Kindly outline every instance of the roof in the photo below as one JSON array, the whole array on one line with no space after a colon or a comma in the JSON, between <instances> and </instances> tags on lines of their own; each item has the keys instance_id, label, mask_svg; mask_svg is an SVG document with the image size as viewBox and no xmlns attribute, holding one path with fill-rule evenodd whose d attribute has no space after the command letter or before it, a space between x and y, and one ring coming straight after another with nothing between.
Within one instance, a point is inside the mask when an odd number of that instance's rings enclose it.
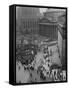
<instances>
[{"instance_id":1,"label":"roof","mask_svg":"<svg viewBox=\"0 0 69 90\"><path fill-rule=\"evenodd\" d=\"M39 20L39 24L44 24L47 25L45 24L49 25L47 24L52 25L54 24L57 25L57 23L49 20L50 19L44 18L43 18Z\"/></svg>"}]
</instances>

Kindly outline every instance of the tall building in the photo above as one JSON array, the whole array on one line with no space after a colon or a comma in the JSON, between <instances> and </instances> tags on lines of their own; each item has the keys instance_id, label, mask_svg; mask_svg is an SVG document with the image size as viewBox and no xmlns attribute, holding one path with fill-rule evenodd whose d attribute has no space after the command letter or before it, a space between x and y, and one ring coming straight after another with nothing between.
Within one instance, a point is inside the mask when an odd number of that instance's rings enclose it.
<instances>
[{"instance_id":1,"label":"tall building","mask_svg":"<svg viewBox=\"0 0 69 90\"><path fill-rule=\"evenodd\" d=\"M38 25L40 16L40 12L38 8L24 7L17 7L16 10L16 16L17 24L19 27L19 29L16 29L19 31L23 34L27 33L25 34L32 34L30 33L35 34L37 33L39 28Z\"/></svg>"},{"instance_id":2,"label":"tall building","mask_svg":"<svg viewBox=\"0 0 69 90\"><path fill-rule=\"evenodd\" d=\"M52 40L57 40L58 38L58 33L57 35L58 32L57 27L57 23L55 22L53 22L44 17L45 18L40 19L39 24L39 34L43 36L45 36Z\"/></svg>"},{"instance_id":3,"label":"tall building","mask_svg":"<svg viewBox=\"0 0 69 90\"><path fill-rule=\"evenodd\" d=\"M67 62L66 59L67 61L66 57L67 59L66 47L67 49L66 43L67 45L67 31L66 27L67 29L66 22L66 12L65 14L58 17L58 44L61 56L61 59L63 67L66 69Z\"/></svg>"}]
</instances>

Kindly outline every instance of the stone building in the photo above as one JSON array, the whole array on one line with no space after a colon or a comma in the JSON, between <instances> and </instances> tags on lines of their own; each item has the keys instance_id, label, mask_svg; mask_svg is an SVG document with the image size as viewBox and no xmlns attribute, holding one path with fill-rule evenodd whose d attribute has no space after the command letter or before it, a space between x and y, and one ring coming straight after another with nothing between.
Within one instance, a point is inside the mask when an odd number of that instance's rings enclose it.
<instances>
[{"instance_id":1,"label":"stone building","mask_svg":"<svg viewBox=\"0 0 69 90\"><path fill-rule=\"evenodd\" d=\"M66 13L58 17L58 45L60 53L62 64L65 69L66 69L67 63L67 45L66 47L67 43L67 33L66 20Z\"/></svg>"},{"instance_id":2,"label":"stone building","mask_svg":"<svg viewBox=\"0 0 69 90\"><path fill-rule=\"evenodd\" d=\"M19 27L19 30L17 31L21 31L22 34L32 34L30 33L35 34L37 33L39 28L38 25L39 20L40 16L40 12L38 8L24 7L17 7L16 10L16 17L17 23Z\"/></svg>"},{"instance_id":3,"label":"stone building","mask_svg":"<svg viewBox=\"0 0 69 90\"><path fill-rule=\"evenodd\" d=\"M43 36L45 36L52 40L57 40L58 38L57 31L58 33L57 27L57 23L56 22L52 22L46 18L42 18L39 22L39 34Z\"/></svg>"}]
</instances>

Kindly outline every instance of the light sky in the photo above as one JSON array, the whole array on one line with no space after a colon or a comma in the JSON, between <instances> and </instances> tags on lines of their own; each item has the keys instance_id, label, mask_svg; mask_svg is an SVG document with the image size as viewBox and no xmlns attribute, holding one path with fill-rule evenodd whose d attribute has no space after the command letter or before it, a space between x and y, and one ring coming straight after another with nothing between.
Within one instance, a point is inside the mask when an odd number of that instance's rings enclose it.
<instances>
[{"instance_id":1,"label":"light sky","mask_svg":"<svg viewBox=\"0 0 69 90\"><path fill-rule=\"evenodd\" d=\"M43 12L46 12L47 8L40 8L40 13L43 14Z\"/></svg>"}]
</instances>

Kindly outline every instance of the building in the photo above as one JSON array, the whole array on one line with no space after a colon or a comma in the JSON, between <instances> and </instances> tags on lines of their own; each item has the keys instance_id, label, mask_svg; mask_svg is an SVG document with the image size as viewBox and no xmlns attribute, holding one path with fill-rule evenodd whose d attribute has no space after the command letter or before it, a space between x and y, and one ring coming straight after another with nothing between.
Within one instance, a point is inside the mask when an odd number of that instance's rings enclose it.
<instances>
[{"instance_id":1,"label":"building","mask_svg":"<svg viewBox=\"0 0 69 90\"><path fill-rule=\"evenodd\" d=\"M58 36L57 31L58 33L57 27L57 23L56 22L52 22L46 18L45 17L41 19L40 18L39 25L39 33L40 35L48 37L50 40L57 40L58 38Z\"/></svg>"},{"instance_id":2,"label":"building","mask_svg":"<svg viewBox=\"0 0 69 90\"><path fill-rule=\"evenodd\" d=\"M19 30L17 31L19 31L23 34L32 34L30 33L35 34L37 33L39 28L38 24L40 16L40 12L38 8L22 7L17 7L16 10L16 17L17 23L19 27Z\"/></svg>"},{"instance_id":3,"label":"building","mask_svg":"<svg viewBox=\"0 0 69 90\"><path fill-rule=\"evenodd\" d=\"M65 9L47 9L47 10L44 14L45 18L46 18L51 21L56 22L58 21L58 17L59 17L65 14Z\"/></svg>"},{"instance_id":4,"label":"building","mask_svg":"<svg viewBox=\"0 0 69 90\"><path fill-rule=\"evenodd\" d=\"M58 44L60 55L60 56L62 63L64 69L66 69L67 65L67 45L66 47L67 43L67 33L66 20L66 13L64 14L59 17L58 18Z\"/></svg>"},{"instance_id":5,"label":"building","mask_svg":"<svg viewBox=\"0 0 69 90\"><path fill-rule=\"evenodd\" d=\"M66 53L65 55L66 51L66 43L65 45L66 39L65 40L66 36L66 30L65 26L66 24L65 23L66 19L65 21L66 17L65 19L65 13L66 13L64 9L59 9L61 10L57 9L59 10L52 9L49 9L48 11L44 13L44 16L41 20L40 18L39 27L39 31L40 35L45 36L49 38L48 40L49 46L48 44L49 48L49 52L50 50L54 50L55 54L54 52L53 58L56 62L60 62L61 60L62 65L65 66L64 62L65 63L66 63L65 58L66 60ZM54 42L57 42L55 45ZM53 42L52 43L52 44L49 43ZM55 51L56 49L57 51L58 52ZM58 47L58 51L57 49ZM58 54L59 52L59 56Z\"/></svg>"},{"instance_id":6,"label":"building","mask_svg":"<svg viewBox=\"0 0 69 90\"><path fill-rule=\"evenodd\" d=\"M57 39L58 38L58 34L57 30L58 32L58 27L57 22L61 22L59 23L61 24L65 22L64 13L65 15L65 9L48 9L46 10L48 11L44 12L44 16L41 20L40 18L39 25L39 30L40 34L44 34L42 35L46 34L45 35L52 38L53 39ZM59 17L60 17L60 18L59 19Z\"/></svg>"}]
</instances>

